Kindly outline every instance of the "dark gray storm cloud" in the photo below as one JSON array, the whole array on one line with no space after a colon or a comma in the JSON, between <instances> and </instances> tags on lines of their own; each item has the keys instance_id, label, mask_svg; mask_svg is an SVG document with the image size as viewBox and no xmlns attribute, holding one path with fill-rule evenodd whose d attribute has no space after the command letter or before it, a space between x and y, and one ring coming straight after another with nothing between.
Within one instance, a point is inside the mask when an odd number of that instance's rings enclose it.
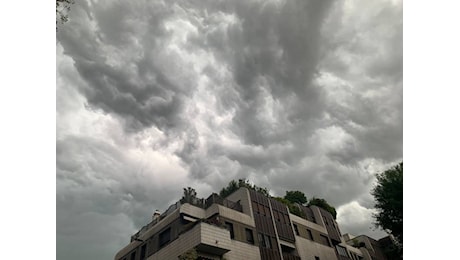
<instances>
[{"instance_id":1,"label":"dark gray storm cloud","mask_svg":"<svg viewBox=\"0 0 460 260\"><path fill-rule=\"evenodd\" d=\"M302 190L309 197L323 197L338 208L338 220L344 232L361 233L382 236L382 231L371 231L373 201L369 193L375 180L374 175L402 159L402 3L398 1L180 1L81 1L72 6L68 23L59 26L57 40L57 259L79 259L83 256L90 259L111 259L119 248L128 242L130 235L147 222L155 209L164 210L181 196L182 187L194 186L201 197L217 191L232 179L247 178L256 185L268 187L273 195L282 196L286 190ZM96 248L93 241L105 241Z\"/></svg>"}]
</instances>

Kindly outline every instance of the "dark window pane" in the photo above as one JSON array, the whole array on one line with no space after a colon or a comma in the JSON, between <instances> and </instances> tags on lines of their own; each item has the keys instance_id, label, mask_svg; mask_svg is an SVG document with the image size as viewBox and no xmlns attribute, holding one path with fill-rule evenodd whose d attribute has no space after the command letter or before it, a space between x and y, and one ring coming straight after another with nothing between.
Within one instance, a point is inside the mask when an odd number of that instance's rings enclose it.
<instances>
[{"instance_id":1,"label":"dark window pane","mask_svg":"<svg viewBox=\"0 0 460 260\"><path fill-rule=\"evenodd\" d=\"M246 233L246 238L247 242L252 243L250 244L254 244L254 242L253 233L251 229L247 229L247 228L245 229Z\"/></svg>"},{"instance_id":2,"label":"dark window pane","mask_svg":"<svg viewBox=\"0 0 460 260\"><path fill-rule=\"evenodd\" d=\"M171 229L169 228L167 229L161 233L160 232L159 239L159 246L161 247L168 243L170 241L171 237L170 238Z\"/></svg>"},{"instance_id":3,"label":"dark window pane","mask_svg":"<svg viewBox=\"0 0 460 260\"><path fill-rule=\"evenodd\" d=\"M262 233L258 233L259 246L262 247L266 247L265 241Z\"/></svg>"},{"instance_id":4,"label":"dark window pane","mask_svg":"<svg viewBox=\"0 0 460 260\"><path fill-rule=\"evenodd\" d=\"M146 253L146 244L145 244L141 247L140 258L141 260L145 259Z\"/></svg>"},{"instance_id":5,"label":"dark window pane","mask_svg":"<svg viewBox=\"0 0 460 260\"><path fill-rule=\"evenodd\" d=\"M313 236L311 230L307 229L307 235L308 239L309 239L313 241Z\"/></svg>"},{"instance_id":6,"label":"dark window pane","mask_svg":"<svg viewBox=\"0 0 460 260\"><path fill-rule=\"evenodd\" d=\"M231 239L234 239L234 231L233 224L229 222L225 222L227 228L230 232L230 235Z\"/></svg>"},{"instance_id":7,"label":"dark window pane","mask_svg":"<svg viewBox=\"0 0 460 260\"><path fill-rule=\"evenodd\" d=\"M325 245L329 246L329 247L331 246L329 240L327 236L321 235L320 236L321 238L321 242Z\"/></svg>"},{"instance_id":8,"label":"dark window pane","mask_svg":"<svg viewBox=\"0 0 460 260\"><path fill-rule=\"evenodd\" d=\"M298 226L295 224L293 224L296 236L297 235L299 235L299 233Z\"/></svg>"},{"instance_id":9,"label":"dark window pane","mask_svg":"<svg viewBox=\"0 0 460 260\"><path fill-rule=\"evenodd\" d=\"M272 246L271 245L271 241L269 236L266 235L264 236L265 240L265 244L267 248L271 248Z\"/></svg>"}]
</instances>

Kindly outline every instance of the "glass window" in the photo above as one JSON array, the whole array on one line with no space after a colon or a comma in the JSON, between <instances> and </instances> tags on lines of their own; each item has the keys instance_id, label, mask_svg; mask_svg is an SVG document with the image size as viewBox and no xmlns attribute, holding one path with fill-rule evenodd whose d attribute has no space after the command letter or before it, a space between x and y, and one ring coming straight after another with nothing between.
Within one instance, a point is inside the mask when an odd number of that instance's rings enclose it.
<instances>
[{"instance_id":1,"label":"glass window","mask_svg":"<svg viewBox=\"0 0 460 260\"><path fill-rule=\"evenodd\" d=\"M246 228L245 230L246 236L246 241L252 244L254 244L254 242L253 233L251 229Z\"/></svg>"},{"instance_id":2,"label":"glass window","mask_svg":"<svg viewBox=\"0 0 460 260\"><path fill-rule=\"evenodd\" d=\"M313 236L311 230L307 229L307 235L308 239L309 239L313 241Z\"/></svg>"},{"instance_id":3,"label":"glass window","mask_svg":"<svg viewBox=\"0 0 460 260\"><path fill-rule=\"evenodd\" d=\"M265 241L262 233L258 233L259 246L260 245L262 247L266 247Z\"/></svg>"},{"instance_id":4,"label":"glass window","mask_svg":"<svg viewBox=\"0 0 460 260\"><path fill-rule=\"evenodd\" d=\"M266 235L264 236L265 240L265 244L267 248L272 248L271 243L270 237Z\"/></svg>"},{"instance_id":5,"label":"glass window","mask_svg":"<svg viewBox=\"0 0 460 260\"><path fill-rule=\"evenodd\" d=\"M298 226L295 224L293 224L296 236L297 235L299 235L299 233Z\"/></svg>"},{"instance_id":6,"label":"glass window","mask_svg":"<svg viewBox=\"0 0 460 260\"><path fill-rule=\"evenodd\" d=\"M230 235L231 239L234 239L234 231L233 224L229 222L225 222L225 224L227 228L230 232Z\"/></svg>"},{"instance_id":7,"label":"glass window","mask_svg":"<svg viewBox=\"0 0 460 260\"><path fill-rule=\"evenodd\" d=\"M324 235L320 235L321 239L321 242L325 245L329 246L329 247L331 246L329 241L328 237Z\"/></svg>"},{"instance_id":8,"label":"glass window","mask_svg":"<svg viewBox=\"0 0 460 260\"><path fill-rule=\"evenodd\" d=\"M261 234L263 233L258 233L259 246L261 247L270 248L272 247L270 237L267 235Z\"/></svg>"},{"instance_id":9,"label":"glass window","mask_svg":"<svg viewBox=\"0 0 460 260\"><path fill-rule=\"evenodd\" d=\"M141 247L140 258L142 260L144 260L146 255L146 244L145 244Z\"/></svg>"},{"instance_id":10,"label":"glass window","mask_svg":"<svg viewBox=\"0 0 460 260\"><path fill-rule=\"evenodd\" d=\"M159 246L161 247L168 243L170 241L171 237L170 238L171 228L169 228L167 229L161 233L160 232L159 239Z\"/></svg>"}]
</instances>

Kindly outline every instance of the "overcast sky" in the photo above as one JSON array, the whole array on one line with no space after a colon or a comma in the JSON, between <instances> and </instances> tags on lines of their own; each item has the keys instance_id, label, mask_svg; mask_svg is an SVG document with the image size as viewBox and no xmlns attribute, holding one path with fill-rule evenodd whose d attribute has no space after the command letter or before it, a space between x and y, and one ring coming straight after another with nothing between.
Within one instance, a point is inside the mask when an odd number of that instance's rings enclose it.
<instances>
[{"instance_id":1,"label":"overcast sky","mask_svg":"<svg viewBox=\"0 0 460 260\"><path fill-rule=\"evenodd\" d=\"M57 259L113 259L116 252L129 242L130 236L149 221L155 208L162 211L181 197L183 187L193 186L201 197L217 192L232 179L246 178L256 185L269 188L272 195L283 196L286 190L301 190L310 198L314 196L324 198L339 210L337 219L343 233L364 234L380 239L385 233L372 227L373 199L370 194L376 174L402 160L403 152L402 1L324 1L265 0L255 1L180 0L172 1L82 1L72 5L68 22L59 27L56 44L57 116L57 165Z\"/></svg>"}]
</instances>

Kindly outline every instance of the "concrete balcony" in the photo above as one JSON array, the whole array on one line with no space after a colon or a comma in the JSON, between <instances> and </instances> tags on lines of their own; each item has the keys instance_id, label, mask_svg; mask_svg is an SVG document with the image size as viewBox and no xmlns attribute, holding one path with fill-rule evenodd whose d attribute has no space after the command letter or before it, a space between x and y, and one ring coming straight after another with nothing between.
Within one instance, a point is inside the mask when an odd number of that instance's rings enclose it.
<instances>
[{"instance_id":1,"label":"concrete balcony","mask_svg":"<svg viewBox=\"0 0 460 260\"><path fill-rule=\"evenodd\" d=\"M182 234L176 239L147 259L166 259L177 260L178 256L193 248L200 252L219 257L231 250L231 240L229 231L225 228L201 222L200 222L186 232Z\"/></svg>"}]
</instances>

